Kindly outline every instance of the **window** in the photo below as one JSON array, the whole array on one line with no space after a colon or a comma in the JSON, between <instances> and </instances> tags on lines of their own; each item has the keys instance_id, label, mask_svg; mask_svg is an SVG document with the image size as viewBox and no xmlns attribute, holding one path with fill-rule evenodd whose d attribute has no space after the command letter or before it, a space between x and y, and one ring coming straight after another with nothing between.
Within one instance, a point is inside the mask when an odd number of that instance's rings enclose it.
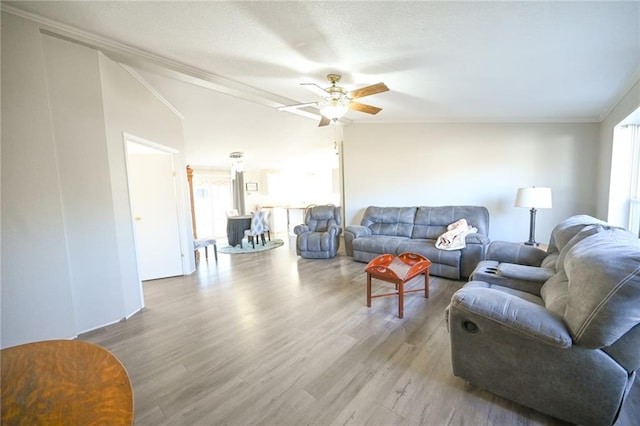
<instances>
[{"instance_id":1,"label":"window","mask_svg":"<svg viewBox=\"0 0 640 426\"><path fill-rule=\"evenodd\" d=\"M194 208L195 215L196 229L198 236L213 236L216 238L222 238L226 237L226 211L232 208L232 199L231 180L228 173L215 174L214 172L202 172L195 170L193 178Z\"/></svg>"},{"instance_id":2,"label":"window","mask_svg":"<svg viewBox=\"0 0 640 426\"><path fill-rule=\"evenodd\" d=\"M613 223L617 223L624 226L630 231L640 237L640 108L614 128L613 150L609 206L609 220Z\"/></svg>"},{"instance_id":3,"label":"window","mask_svg":"<svg viewBox=\"0 0 640 426\"><path fill-rule=\"evenodd\" d=\"M340 195L336 189L334 183L335 178L332 168L327 170L311 171L301 171L297 170L289 171L282 171L278 173L269 173L267 176L269 195L276 204L280 204L300 206L305 206L309 204L319 204L330 203L339 205Z\"/></svg>"},{"instance_id":4,"label":"window","mask_svg":"<svg viewBox=\"0 0 640 426\"><path fill-rule=\"evenodd\" d=\"M629 135L629 147L631 162L629 177L629 212L628 229L636 235L640 236L640 125L626 125Z\"/></svg>"}]
</instances>

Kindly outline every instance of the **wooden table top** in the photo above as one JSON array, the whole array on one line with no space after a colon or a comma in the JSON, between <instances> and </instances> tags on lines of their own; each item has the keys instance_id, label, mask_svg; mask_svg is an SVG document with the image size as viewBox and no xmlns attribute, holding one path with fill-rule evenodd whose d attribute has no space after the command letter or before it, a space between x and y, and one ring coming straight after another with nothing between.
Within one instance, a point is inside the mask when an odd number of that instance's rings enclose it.
<instances>
[{"instance_id":1,"label":"wooden table top","mask_svg":"<svg viewBox=\"0 0 640 426\"><path fill-rule=\"evenodd\" d=\"M420 254L408 252L395 256L392 254L383 254L376 257L367 264L365 271L375 277L393 283L403 283L409 281L420 273L424 273L428 275L428 271L431 264L430 260Z\"/></svg>"},{"instance_id":2,"label":"wooden table top","mask_svg":"<svg viewBox=\"0 0 640 426\"><path fill-rule=\"evenodd\" d=\"M2 424L20 424L129 425L133 424L133 394L130 380L125 368L115 356L105 349L92 343L74 340L54 340L26 344L0 350L2 379L1 388L1 416Z\"/></svg>"}]
</instances>

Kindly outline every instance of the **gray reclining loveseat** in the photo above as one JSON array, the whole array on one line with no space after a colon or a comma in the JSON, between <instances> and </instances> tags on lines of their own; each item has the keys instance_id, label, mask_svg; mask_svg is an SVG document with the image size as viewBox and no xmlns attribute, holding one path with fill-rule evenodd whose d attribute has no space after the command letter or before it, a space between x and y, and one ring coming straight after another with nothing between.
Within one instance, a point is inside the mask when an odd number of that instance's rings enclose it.
<instances>
[{"instance_id":1,"label":"gray reclining loveseat","mask_svg":"<svg viewBox=\"0 0 640 426\"><path fill-rule=\"evenodd\" d=\"M454 374L481 388L563 420L584 425L612 425L640 367L640 240L630 233L588 216L581 215L569 218L553 229L548 252L514 243L492 243L487 252L492 259L481 263L472 276L472 280L454 294L446 315L450 334L452 365Z\"/></svg>"},{"instance_id":2,"label":"gray reclining loveseat","mask_svg":"<svg viewBox=\"0 0 640 426\"><path fill-rule=\"evenodd\" d=\"M399 207L381 207L369 206L365 211L360 225L350 225L346 227L344 235L346 253L357 261L368 262L379 255L388 253L397 255L404 252L414 252L426 257L431 261L430 274L457 280L469 277L479 262L484 259L486 248L489 242L489 212L485 207L479 206ZM436 248L436 239L447 231L447 226L461 219L466 219L468 225L477 228L477 232L465 236L466 248L448 251Z\"/></svg>"}]
</instances>

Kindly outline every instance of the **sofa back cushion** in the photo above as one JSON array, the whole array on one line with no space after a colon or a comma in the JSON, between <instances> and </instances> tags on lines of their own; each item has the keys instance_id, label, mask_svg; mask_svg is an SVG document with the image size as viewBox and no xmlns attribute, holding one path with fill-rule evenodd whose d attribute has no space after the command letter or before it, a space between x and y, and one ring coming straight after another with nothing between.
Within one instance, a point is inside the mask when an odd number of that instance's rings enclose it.
<instances>
[{"instance_id":1,"label":"sofa back cushion","mask_svg":"<svg viewBox=\"0 0 640 426\"><path fill-rule=\"evenodd\" d=\"M579 232L585 227L589 225L607 225L607 223L601 220L588 215L576 215L568 218L556 225L552 231L547 252L551 254L560 252L565 245Z\"/></svg>"},{"instance_id":2,"label":"sofa back cushion","mask_svg":"<svg viewBox=\"0 0 640 426\"><path fill-rule=\"evenodd\" d=\"M447 231L447 226L455 222L460 219L466 219L468 225L477 228L478 234L488 235L489 229L489 212L485 207L479 206L444 206L434 207L422 206L417 208L413 233L411 237L415 239L430 239L435 240L442 234Z\"/></svg>"},{"instance_id":3,"label":"sofa back cushion","mask_svg":"<svg viewBox=\"0 0 640 426\"><path fill-rule=\"evenodd\" d=\"M335 226L340 227L341 223L341 219L340 208L333 205L320 205L307 208L305 216L305 222L311 231L318 232L326 232L330 227Z\"/></svg>"},{"instance_id":4,"label":"sofa back cushion","mask_svg":"<svg viewBox=\"0 0 640 426\"><path fill-rule=\"evenodd\" d=\"M413 231L416 207L383 207L369 206L365 211L361 224L371 229L372 235L400 236L403 237L411 237Z\"/></svg>"},{"instance_id":5,"label":"sofa back cushion","mask_svg":"<svg viewBox=\"0 0 640 426\"><path fill-rule=\"evenodd\" d=\"M611 345L640 322L640 241L630 233L619 229L609 229L586 238L572 248L565 257L565 273L569 279L568 288L568 299L564 318L574 340L578 345L590 348L599 348Z\"/></svg>"},{"instance_id":6,"label":"sofa back cushion","mask_svg":"<svg viewBox=\"0 0 640 426\"><path fill-rule=\"evenodd\" d=\"M601 232L611 229L612 228L601 225L588 225L581 228L570 240L566 242L560 250L556 258L554 268L556 272L560 272L564 271L564 263L567 253L577 244L586 238Z\"/></svg>"}]
</instances>

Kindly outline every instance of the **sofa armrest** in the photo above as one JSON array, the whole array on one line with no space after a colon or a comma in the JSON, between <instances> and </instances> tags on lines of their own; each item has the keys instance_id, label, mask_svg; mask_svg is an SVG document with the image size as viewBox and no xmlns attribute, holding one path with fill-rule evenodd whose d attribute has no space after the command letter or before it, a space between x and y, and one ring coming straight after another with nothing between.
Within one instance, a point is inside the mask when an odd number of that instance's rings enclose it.
<instances>
[{"instance_id":1,"label":"sofa armrest","mask_svg":"<svg viewBox=\"0 0 640 426\"><path fill-rule=\"evenodd\" d=\"M343 229L339 226L335 225L331 225L327 230L332 236L337 236L341 234L342 230Z\"/></svg>"},{"instance_id":2,"label":"sofa armrest","mask_svg":"<svg viewBox=\"0 0 640 426\"><path fill-rule=\"evenodd\" d=\"M346 227L345 234L348 233L352 234L352 237L355 238L371 236L372 234L371 229L365 226L359 225L350 225Z\"/></svg>"},{"instance_id":3,"label":"sofa armrest","mask_svg":"<svg viewBox=\"0 0 640 426\"><path fill-rule=\"evenodd\" d=\"M300 225L296 225L293 230L294 234L296 235L300 235L306 232L309 232L309 228L307 225L301 224Z\"/></svg>"},{"instance_id":4,"label":"sofa armrest","mask_svg":"<svg viewBox=\"0 0 640 426\"><path fill-rule=\"evenodd\" d=\"M353 249L353 240L357 238L371 236L372 234L371 229L365 226L361 225L350 225L346 227L344 234L345 248L347 256L354 256Z\"/></svg>"},{"instance_id":5,"label":"sofa armrest","mask_svg":"<svg viewBox=\"0 0 640 426\"><path fill-rule=\"evenodd\" d=\"M466 245L467 244L477 244L488 245L490 241L489 237L483 234L477 233L469 233L465 238Z\"/></svg>"},{"instance_id":6,"label":"sofa armrest","mask_svg":"<svg viewBox=\"0 0 640 426\"><path fill-rule=\"evenodd\" d=\"M459 324L449 324L450 328L460 326L473 333L473 319L477 316L495 323L497 327L506 328L527 338L539 341L546 344L560 348L567 348L572 346L572 339L561 317L549 311L543 306L531 302L514 295L495 289L487 288L485 282L471 281L461 289L454 293L449 310L461 311L464 317L469 319Z\"/></svg>"},{"instance_id":7,"label":"sofa armrest","mask_svg":"<svg viewBox=\"0 0 640 426\"><path fill-rule=\"evenodd\" d=\"M526 245L519 243L499 241L494 241L488 247L486 256L486 260L492 260L506 263L510 263L529 266L540 266L543 260L548 255L545 251L535 247Z\"/></svg>"}]
</instances>

